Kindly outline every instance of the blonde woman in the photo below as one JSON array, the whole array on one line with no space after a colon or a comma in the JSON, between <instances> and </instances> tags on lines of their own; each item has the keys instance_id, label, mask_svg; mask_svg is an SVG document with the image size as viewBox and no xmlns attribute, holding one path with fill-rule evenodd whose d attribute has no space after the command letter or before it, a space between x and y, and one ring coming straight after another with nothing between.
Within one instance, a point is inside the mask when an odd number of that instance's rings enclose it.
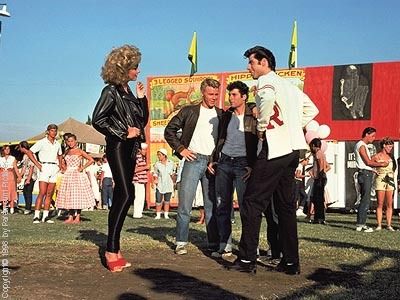
<instances>
[{"instance_id":1,"label":"blonde woman","mask_svg":"<svg viewBox=\"0 0 400 300\"><path fill-rule=\"evenodd\" d=\"M136 154L141 142L145 142L145 127L148 121L148 106L144 85L139 81L136 85L136 97L128 85L129 81L135 81L140 73L139 66L141 59L141 53L137 47L130 45L125 45L111 51L107 57L101 73L102 78L107 85L103 89L100 97L93 112L92 121L94 128L106 136L106 154L113 175L114 183L113 200L108 219L108 233L107 248L105 254L108 269L112 272L121 272L123 268L131 265L122 256L120 249L120 233L129 208L134 199L134 188L132 184L136 161Z\"/></svg>"}]
</instances>

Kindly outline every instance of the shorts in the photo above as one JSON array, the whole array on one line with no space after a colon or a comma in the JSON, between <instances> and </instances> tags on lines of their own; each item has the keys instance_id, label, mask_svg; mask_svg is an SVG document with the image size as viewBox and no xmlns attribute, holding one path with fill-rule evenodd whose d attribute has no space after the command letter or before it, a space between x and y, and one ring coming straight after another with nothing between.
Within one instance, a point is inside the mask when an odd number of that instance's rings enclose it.
<instances>
[{"instance_id":1,"label":"shorts","mask_svg":"<svg viewBox=\"0 0 400 300\"><path fill-rule=\"evenodd\" d=\"M57 179L57 175L59 171L59 169L58 165L54 164L49 164L43 163L42 166L42 170L38 172L38 179L37 179L39 182L56 183Z\"/></svg>"},{"instance_id":2,"label":"shorts","mask_svg":"<svg viewBox=\"0 0 400 300\"><path fill-rule=\"evenodd\" d=\"M375 190L380 191L392 191L395 189L395 185L394 178L386 175L378 175L375 180Z\"/></svg>"},{"instance_id":3,"label":"shorts","mask_svg":"<svg viewBox=\"0 0 400 300\"><path fill-rule=\"evenodd\" d=\"M172 194L171 192L165 193L163 194L158 191L158 189L156 189L156 203L157 205L161 205L162 204L162 200L164 200L164 203L168 204L170 201Z\"/></svg>"}]
</instances>

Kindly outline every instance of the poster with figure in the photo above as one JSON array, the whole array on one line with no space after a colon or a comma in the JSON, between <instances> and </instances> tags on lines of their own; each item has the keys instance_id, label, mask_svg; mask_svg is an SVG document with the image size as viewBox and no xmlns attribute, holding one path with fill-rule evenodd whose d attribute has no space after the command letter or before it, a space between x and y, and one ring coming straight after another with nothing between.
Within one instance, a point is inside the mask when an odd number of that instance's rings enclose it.
<instances>
[{"instance_id":1,"label":"poster with figure","mask_svg":"<svg viewBox=\"0 0 400 300\"><path fill-rule=\"evenodd\" d=\"M350 65L334 66L332 102L332 120L371 120L371 105L372 71L372 64L352 64Z\"/></svg>"}]
</instances>

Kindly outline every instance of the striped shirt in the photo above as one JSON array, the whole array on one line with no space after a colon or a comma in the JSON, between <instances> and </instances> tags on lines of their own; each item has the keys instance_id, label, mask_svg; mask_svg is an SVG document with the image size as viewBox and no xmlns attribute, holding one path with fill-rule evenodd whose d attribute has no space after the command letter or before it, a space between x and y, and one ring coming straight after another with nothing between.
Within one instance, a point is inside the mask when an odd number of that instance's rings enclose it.
<instances>
[{"instance_id":1,"label":"striped shirt","mask_svg":"<svg viewBox=\"0 0 400 300\"><path fill-rule=\"evenodd\" d=\"M138 172L135 171L133 181L136 183L142 184L146 184L148 181L148 177L147 170L143 170ZM143 167L147 165L145 156L144 156L139 152L136 157L136 168Z\"/></svg>"}]
</instances>

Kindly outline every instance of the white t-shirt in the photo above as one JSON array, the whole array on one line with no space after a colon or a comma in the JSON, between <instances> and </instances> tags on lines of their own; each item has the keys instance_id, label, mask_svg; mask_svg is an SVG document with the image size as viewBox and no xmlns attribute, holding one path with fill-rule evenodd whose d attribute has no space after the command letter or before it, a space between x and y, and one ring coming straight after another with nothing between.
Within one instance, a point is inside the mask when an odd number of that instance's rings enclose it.
<instances>
[{"instance_id":1,"label":"white t-shirt","mask_svg":"<svg viewBox=\"0 0 400 300\"><path fill-rule=\"evenodd\" d=\"M364 141L360 140L360 141L356 143L354 151L355 156L356 160L356 165L358 169L370 170L371 171L373 170L372 167L366 165L363 160L360 154L359 150L361 146L365 146L366 153L370 160L371 158L367 145Z\"/></svg>"},{"instance_id":2,"label":"white t-shirt","mask_svg":"<svg viewBox=\"0 0 400 300\"><path fill-rule=\"evenodd\" d=\"M61 146L59 142L55 140L52 144L47 137L45 137L34 144L30 149L33 153L38 153L38 157L40 162L44 163L45 162L58 163L58 155L62 155L62 151Z\"/></svg>"},{"instance_id":3,"label":"white t-shirt","mask_svg":"<svg viewBox=\"0 0 400 300\"><path fill-rule=\"evenodd\" d=\"M215 147L215 142L217 138L218 126L219 121L218 118L217 113L215 108L208 109L201 105L199 117L191 140L188 149L196 153L206 155L211 155Z\"/></svg>"},{"instance_id":4,"label":"white t-shirt","mask_svg":"<svg viewBox=\"0 0 400 300\"><path fill-rule=\"evenodd\" d=\"M233 113L227 129L227 134L225 142L221 152L225 154L232 157L246 157L246 150L244 130L244 114L240 115Z\"/></svg>"},{"instance_id":5,"label":"white t-shirt","mask_svg":"<svg viewBox=\"0 0 400 300\"><path fill-rule=\"evenodd\" d=\"M103 178L113 178L111 169L108 162L102 164L101 169L103 172Z\"/></svg>"}]
</instances>

